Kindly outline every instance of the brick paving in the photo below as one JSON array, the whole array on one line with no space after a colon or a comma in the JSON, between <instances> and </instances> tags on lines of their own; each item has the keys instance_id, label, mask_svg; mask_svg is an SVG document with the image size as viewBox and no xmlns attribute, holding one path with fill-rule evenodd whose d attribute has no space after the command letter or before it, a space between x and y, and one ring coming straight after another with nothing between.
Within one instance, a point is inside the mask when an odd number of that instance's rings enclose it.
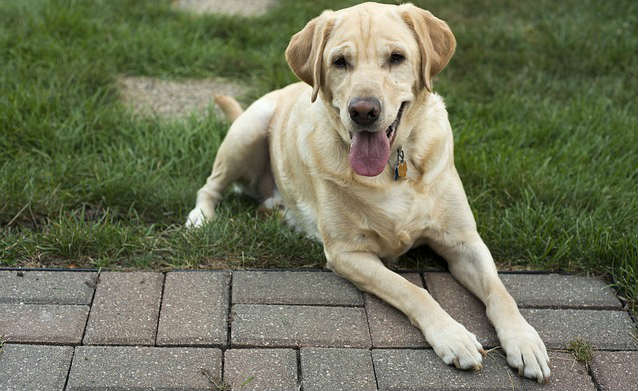
<instances>
[{"instance_id":1,"label":"brick paving","mask_svg":"<svg viewBox=\"0 0 638 391\"><path fill-rule=\"evenodd\" d=\"M433 297L441 306L446 311L456 320L465 326L468 330L476 335L479 342L486 348L496 347L499 344L496 333L489 321L485 312L485 307L479 300L463 287L447 273L425 273L425 282L429 291Z\"/></svg>"},{"instance_id":2,"label":"brick paving","mask_svg":"<svg viewBox=\"0 0 638 391\"><path fill-rule=\"evenodd\" d=\"M244 391L252 390L256 391L265 390L296 390L298 369L297 362L297 352L293 349L262 349L227 349L224 355L224 382L232 388Z\"/></svg>"},{"instance_id":3,"label":"brick paving","mask_svg":"<svg viewBox=\"0 0 638 391\"><path fill-rule=\"evenodd\" d=\"M164 288L162 305L157 337L157 345L215 345L224 346L227 342L227 331L230 272L204 273L178 272L176 273L167 273Z\"/></svg>"},{"instance_id":4,"label":"brick paving","mask_svg":"<svg viewBox=\"0 0 638 391\"><path fill-rule=\"evenodd\" d=\"M429 346L420 330L412 325L406 316L398 310L371 294L365 294L365 303L367 315L372 341L373 347L421 348ZM418 287L423 287L421 276L417 273L408 273L403 276Z\"/></svg>"},{"instance_id":5,"label":"brick paving","mask_svg":"<svg viewBox=\"0 0 638 391\"><path fill-rule=\"evenodd\" d=\"M164 276L160 273L140 272L129 273L119 272L105 272L100 275L83 343L87 345L95 344L124 345L151 345L155 343L157 320Z\"/></svg>"},{"instance_id":6,"label":"brick paving","mask_svg":"<svg viewBox=\"0 0 638 391\"><path fill-rule=\"evenodd\" d=\"M155 389L206 390L448 390L637 390L638 335L635 324L609 286L596 278L552 274L502 274L503 281L518 302L524 316L536 327L550 350L552 381L544 386L520 377L507 365L500 349L491 350L480 372L464 372L445 365L428 346L419 332L402 314L371 295L361 293L348 282L329 272L271 271L143 272L96 272L0 270L0 333L5 342L0 355L0 390L44 389L48 390ZM404 273L406 279L428 290L453 317L477 334L486 347L499 346L493 330L485 318L483 305L446 273ZM576 361L564 348L576 337L589 342L595 349L590 367Z\"/></svg>"}]
</instances>

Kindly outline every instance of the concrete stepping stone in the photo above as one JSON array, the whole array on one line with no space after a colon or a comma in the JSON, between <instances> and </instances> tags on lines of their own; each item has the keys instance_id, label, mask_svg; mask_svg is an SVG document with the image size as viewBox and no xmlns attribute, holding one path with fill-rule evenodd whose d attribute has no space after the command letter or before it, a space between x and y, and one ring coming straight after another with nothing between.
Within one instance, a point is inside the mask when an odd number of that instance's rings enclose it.
<instances>
[{"instance_id":1,"label":"concrete stepping stone","mask_svg":"<svg viewBox=\"0 0 638 391\"><path fill-rule=\"evenodd\" d=\"M565 349L569 342L579 338L592 344L594 349L617 350L638 350L638 344L632 335L635 326L627 313L623 311L597 310L580 310L566 309L562 310L548 309L520 309L521 313L525 318L537 331L548 349Z\"/></svg>"},{"instance_id":2,"label":"concrete stepping stone","mask_svg":"<svg viewBox=\"0 0 638 391\"><path fill-rule=\"evenodd\" d=\"M224 354L224 381L232 390L253 391L269 390L274 391L298 391L297 369L297 352L292 349L228 349Z\"/></svg>"},{"instance_id":3,"label":"concrete stepping stone","mask_svg":"<svg viewBox=\"0 0 638 391\"><path fill-rule=\"evenodd\" d=\"M157 345L218 345L222 346L227 344L229 292L230 272L169 272L166 276L157 337Z\"/></svg>"},{"instance_id":4,"label":"concrete stepping stone","mask_svg":"<svg viewBox=\"0 0 638 391\"><path fill-rule=\"evenodd\" d=\"M121 345L154 345L164 276L160 273L146 272L103 272L100 276L83 343L106 345L114 344Z\"/></svg>"},{"instance_id":5,"label":"concrete stepping stone","mask_svg":"<svg viewBox=\"0 0 638 391\"><path fill-rule=\"evenodd\" d=\"M338 391L376 391L377 389L370 351L366 349L339 349L317 348L302 348L300 353L304 391L321 391L325 390Z\"/></svg>"},{"instance_id":6,"label":"concrete stepping stone","mask_svg":"<svg viewBox=\"0 0 638 391\"><path fill-rule=\"evenodd\" d=\"M232 320L231 329L232 346L263 347L298 347L305 346L328 347L359 347L370 348L371 342L364 308L350 307L295 306L258 305L237 304L232 307L231 316Z\"/></svg>"},{"instance_id":7,"label":"concrete stepping stone","mask_svg":"<svg viewBox=\"0 0 638 391\"><path fill-rule=\"evenodd\" d=\"M416 348L429 346L420 330L411 324L408 318L401 312L373 295L365 293L365 304L372 341L373 347L407 347ZM423 287L420 275L416 273L410 273L401 275L408 280L419 287Z\"/></svg>"},{"instance_id":8,"label":"concrete stepping stone","mask_svg":"<svg viewBox=\"0 0 638 391\"><path fill-rule=\"evenodd\" d=\"M8 342L37 343L62 344L75 345L81 343L83 333L90 307L82 305L52 305L30 304L0 304L0 336L4 336Z\"/></svg>"},{"instance_id":9,"label":"concrete stepping stone","mask_svg":"<svg viewBox=\"0 0 638 391\"><path fill-rule=\"evenodd\" d=\"M238 271L233 273L233 283L232 296L233 304L283 304L363 306L362 294L353 284L331 272L306 272L284 271Z\"/></svg>"},{"instance_id":10,"label":"concrete stepping stone","mask_svg":"<svg viewBox=\"0 0 638 391\"><path fill-rule=\"evenodd\" d=\"M486 348L498 346L499 342L495 331L487 317L483 303L455 280L449 273L432 272L424 274L426 288L434 298L451 317L466 327L467 330L475 334L479 342Z\"/></svg>"},{"instance_id":11,"label":"concrete stepping stone","mask_svg":"<svg viewBox=\"0 0 638 391\"><path fill-rule=\"evenodd\" d=\"M208 14L212 13L219 14L250 16L257 16L265 13L277 3L277 0L234 0L230 1L226 0L173 0L173 4L174 8L199 14Z\"/></svg>"},{"instance_id":12,"label":"concrete stepping stone","mask_svg":"<svg viewBox=\"0 0 638 391\"><path fill-rule=\"evenodd\" d=\"M593 358L591 366L593 375L601 391L638 391L638 352L618 351L614 352L594 351Z\"/></svg>"},{"instance_id":13,"label":"concrete stepping stone","mask_svg":"<svg viewBox=\"0 0 638 391\"><path fill-rule=\"evenodd\" d=\"M17 345L13 344L5 344L0 352L0 390L9 391L36 390L63 391L73 354L73 347L67 346Z\"/></svg>"},{"instance_id":14,"label":"concrete stepping stone","mask_svg":"<svg viewBox=\"0 0 638 391\"><path fill-rule=\"evenodd\" d=\"M148 390L152 389L163 390L210 390L221 386L221 351L216 348L173 348L94 346L82 346L76 348L69 376L67 387L67 391L80 390L84 391L93 390Z\"/></svg>"},{"instance_id":15,"label":"concrete stepping stone","mask_svg":"<svg viewBox=\"0 0 638 391\"><path fill-rule=\"evenodd\" d=\"M521 308L528 307L561 308L613 309L621 309L621 304L614 292L603 280L581 276L571 275L545 274L503 274L499 276L506 287Z\"/></svg>"},{"instance_id":16,"label":"concrete stepping stone","mask_svg":"<svg viewBox=\"0 0 638 391\"><path fill-rule=\"evenodd\" d=\"M56 272L34 271L0 271L0 303L6 303L17 304L21 303L28 304L90 304L94 293L96 273L90 272Z\"/></svg>"},{"instance_id":17,"label":"concrete stepping stone","mask_svg":"<svg viewBox=\"0 0 638 391\"><path fill-rule=\"evenodd\" d=\"M245 94L247 89L239 84L221 78L198 80L186 80L174 81L145 77L121 77L117 82L123 103L132 108L133 112L142 115L156 115L160 117L179 117L186 116L194 112L203 112L209 107L213 108L219 118L225 118L220 110L213 102L214 95L229 95L237 98Z\"/></svg>"}]
</instances>

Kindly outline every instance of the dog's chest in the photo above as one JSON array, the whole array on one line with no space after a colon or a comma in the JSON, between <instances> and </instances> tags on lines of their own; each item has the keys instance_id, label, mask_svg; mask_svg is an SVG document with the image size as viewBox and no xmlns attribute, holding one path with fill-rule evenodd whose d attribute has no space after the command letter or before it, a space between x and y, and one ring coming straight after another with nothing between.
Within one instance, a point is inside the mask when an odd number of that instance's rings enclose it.
<instances>
[{"instance_id":1,"label":"dog's chest","mask_svg":"<svg viewBox=\"0 0 638 391\"><path fill-rule=\"evenodd\" d=\"M416 241L423 237L423 233L432 223L431 207L432 203L429 199L418 192L406 182L394 186L390 186L387 190L376 195L365 210L366 217L361 225L361 229L368 231L376 237L383 256L394 257L401 255L413 247Z\"/></svg>"}]
</instances>

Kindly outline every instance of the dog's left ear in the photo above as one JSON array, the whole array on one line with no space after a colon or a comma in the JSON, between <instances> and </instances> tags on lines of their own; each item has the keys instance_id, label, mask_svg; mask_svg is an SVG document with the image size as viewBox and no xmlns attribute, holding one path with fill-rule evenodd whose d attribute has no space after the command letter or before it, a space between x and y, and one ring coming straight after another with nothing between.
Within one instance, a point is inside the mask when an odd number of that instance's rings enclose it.
<instances>
[{"instance_id":1,"label":"dog's left ear","mask_svg":"<svg viewBox=\"0 0 638 391\"><path fill-rule=\"evenodd\" d=\"M303 81L313 87L311 102L315 101L321 84L323 56L325 45L333 25L333 21L331 17L332 11L327 10L323 12L320 16L313 19L299 32L293 35L287 48L285 54L286 59L293 72Z\"/></svg>"},{"instance_id":2,"label":"dog's left ear","mask_svg":"<svg viewBox=\"0 0 638 391\"><path fill-rule=\"evenodd\" d=\"M430 12L417 7L411 4L407 3L400 6L402 18L413 31L419 45L421 57L421 70L422 84L428 91L432 92L432 78L442 70L448 63L454 53L456 45L455 37L446 22L436 17Z\"/></svg>"}]
</instances>

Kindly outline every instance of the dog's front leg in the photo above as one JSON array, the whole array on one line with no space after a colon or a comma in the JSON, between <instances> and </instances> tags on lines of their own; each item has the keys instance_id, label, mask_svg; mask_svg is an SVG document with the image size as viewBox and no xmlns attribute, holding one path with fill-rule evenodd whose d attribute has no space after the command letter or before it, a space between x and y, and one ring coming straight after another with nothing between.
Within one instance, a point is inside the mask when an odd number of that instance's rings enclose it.
<instances>
[{"instance_id":1,"label":"dog's front leg","mask_svg":"<svg viewBox=\"0 0 638 391\"><path fill-rule=\"evenodd\" d=\"M491 254L477 232L473 231L460 235L450 235L445 242L432 243L432 247L447 260L452 275L482 301L486 306L486 312L489 319L495 328L509 365L518 369L520 375L542 382L548 380L550 376L549 361L545 346L535 329L526 321L520 313L514 300L500 280Z\"/></svg>"},{"instance_id":2,"label":"dog's front leg","mask_svg":"<svg viewBox=\"0 0 638 391\"><path fill-rule=\"evenodd\" d=\"M476 337L448 315L430 295L427 291L411 283L404 278L386 268L377 256L370 253L360 252L344 252L328 256L327 266L337 274L349 280L362 290L373 294L395 307L407 315L411 322L422 331L427 341L443 361L448 364L453 364L458 368L479 370L482 366L482 356L483 350Z\"/></svg>"}]
</instances>

